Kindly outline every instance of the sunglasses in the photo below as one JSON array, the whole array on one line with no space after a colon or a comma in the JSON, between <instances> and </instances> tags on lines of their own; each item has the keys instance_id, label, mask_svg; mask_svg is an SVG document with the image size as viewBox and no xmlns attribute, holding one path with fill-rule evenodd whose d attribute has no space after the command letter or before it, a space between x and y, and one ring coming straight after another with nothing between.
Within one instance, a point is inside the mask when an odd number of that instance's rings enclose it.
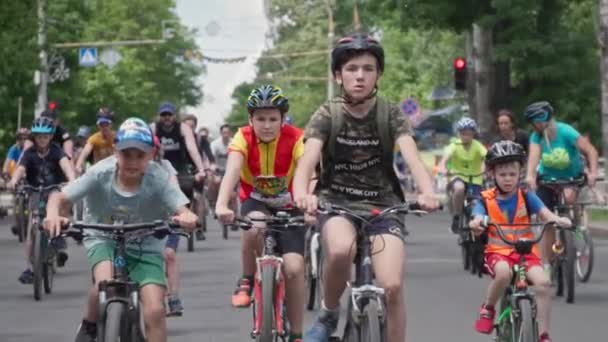
<instances>
[{"instance_id":1,"label":"sunglasses","mask_svg":"<svg viewBox=\"0 0 608 342\"><path fill-rule=\"evenodd\" d=\"M169 116L173 116L175 114L168 112L167 112L160 113L160 116L163 117Z\"/></svg>"}]
</instances>

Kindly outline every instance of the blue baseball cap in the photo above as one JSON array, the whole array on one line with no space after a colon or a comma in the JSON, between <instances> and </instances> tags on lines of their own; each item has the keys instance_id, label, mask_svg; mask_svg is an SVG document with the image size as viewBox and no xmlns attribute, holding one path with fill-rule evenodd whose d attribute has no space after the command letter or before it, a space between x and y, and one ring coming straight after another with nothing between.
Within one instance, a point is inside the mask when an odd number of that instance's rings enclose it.
<instances>
[{"instance_id":1,"label":"blue baseball cap","mask_svg":"<svg viewBox=\"0 0 608 342\"><path fill-rule=\"evenodd\" d=\"M124 150L130 148L135 148L145 152L151 151L154 147L153 136L152 132L149 126L140 118L132 117L122 123L116 135L115 144L117 150Z\"/></svg>"},{"instance_id":2,"label":"blue baseball cap","mask_svg":"<svg viewBox=\"0 0 608 342\"><path fill-rule=\"evenodd\" d=\"M175 105L169 102L163 102L160 106L158 110L158 114L166 113L170 113L174 115L175 115L177 110L176 109Z\"/></svg>"}]
</instances>

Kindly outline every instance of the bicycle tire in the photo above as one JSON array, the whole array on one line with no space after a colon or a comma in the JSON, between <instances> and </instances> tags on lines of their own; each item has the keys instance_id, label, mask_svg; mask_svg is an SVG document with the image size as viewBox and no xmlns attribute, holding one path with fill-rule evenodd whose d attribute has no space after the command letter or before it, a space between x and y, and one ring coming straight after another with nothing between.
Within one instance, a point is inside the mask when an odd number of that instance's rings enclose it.
<instances>
[{"instance_id":1,"label":"bicycle tire","mask_svg":"<svg viewBox=\"0 0 608 342\"><path fill-rule=\"evenodd\" d=\"M469 242L463 241L461 243L461 254L463 265L463 269L468 272L471 268L471 258L469 252L468 245L467 247L468 243Z\"/></svg>"},{"instance_id":2,"label":"bicycle tire","mask_svg":"<svg viewBox=\"0 0 608 342\"><path fill-rule=\"evenodd\" d=\"M563 275L565 279L566 290L566 303L574 303L575 298L576 274L576 249L575 245L573 232L569 231L563 231L563 234L565 246L565 255Z\"/></svg>"},{"instance_id":3,"label":"bicycle tire","mask_svg":"<svg viewBox=\"0 0 608 342\"><path fill-rule=\"evenodd\" d=\"M54 278L55 272L54 261L55 263L55 257L51 257L52 253L48 248L53 248L49 243L48 237L46 232L42 232L44 240L43 239L45 255L46 256L44 262L42 266L43 278L43 282L44 290L46 294L51 294L52 292Z\"/></svg>"},{"instance_id":4,"label":"bicycle tire","mask_svg":"<svg viewBox=\"0 0 608 342\"><path fill-rule=\"evenodd\" d=\"M187 239L187 251L189 252L193 252L194 250L194 238L195 240L194 234L195 236L194 232L190 234L189 235Z\"/></svg>"},{"instance_id":5,"label":"bicycle tire","mask_svg":"<svg viewBox=\"0 0 608 342\"><path fill-rule=\"evenodd\" d=\"M370 300L363 310L363 316L361 320L360 327L360 342L382 342L381 327L379 316L379 310L378 303L374 300Z\"/></svg>"},{"instance_id":6,"label":"bicycle tire","mask_svg":"<svg viewBox=\"0 0 608 342\"><path fill-rule=\"evenodd\" d=\"M537 331L537 327L534 315L533 315L531 302L527 299L521 299L518 301L519 313L519 317L516 318L517 324L516 322L517 330L518 342L538 342L539 335Z\"/></svg>"},{"instance_id":7,"label":"bicycle tire","mask_svg":"<svg viewBox=\"0 0 608 342\"><path fill-rule=\"evenodd\" d=\"M228 238L228 231L229 229L227 225L222 224L222 238L225 240L229 239Z\"/></svg>"},{"instance_id":8,"label":"bicycle tire","mask_svg":"<svg viewBox=\"0 0 608 342\"><path fill-rule=\"evenodd\" d=\"M270 264L265 264L261 266L261 278L262 296L260 305L262 306L262 319L259 333L257 337L257 342L274 342L274 307L275 285L276 269Z\"/></svg>"},{"instance_id":9,"label":"bicycle tire","mask_svg":"<svg viewBox=\"0 0 608 342\"><path fill-rule=\"evenodd\" d=\"M552 275L555 282L556 288L556 296L561 297L562 297L564 292L563 265L562 256L559 256L557 261L554 265L553 271L553 275Z\"/></svg>"},{"instance_id":10,"label":"bicycle tire","mask_svg":"<svg viewBox=\"0 0 608 342\"><path fill-rule=\"evenodd\" d=\"M305 278L308 291L307 302L306 307L308 311L312 311L315 309L316 297L316 293L317 281L316 277L312 273L312 268L310 264L310 256L307 256L305 263Z\"/></svg>"},{"instance_id":11,"label":"bicycle tire","mask_svg":"<svg viewBox=\"0 0 608 342\"><path fill-rule=\"evenodd\" d=\"M588 230L581 231L582 237L582 242L577 244L577 258L576 267L578 280L583 283L588 282L593 271L594 261L594 246L592 237ZM586 250L586 265L581 263L581 256L579 253L580 249L578 247L582 244L584 250Z\"/></svg>"},{"instance_id":12,"label":"bicycle tire","mask_svg":"<svg viewBox=\"0 0 608 342\"><path fill-rule=\"evenodd\" d=\"M127 309L125 304L121 302L110 302L106 308L106 314L104 328L104 342L113 342L126 341L125 336L130 336L124 331L125 325L125 316L127 312Z\"/></svg>"},{"instance_id":13,"label":"bicycle tire","mask_svg":"<svg viewBox=\"0 0 608 342\"><path fill-rule=\"evenodd\" d=\"M137 318L136 322L131 322L131 326L130 331L131 335L130 341L135 342L146 342L145 331L145 324L143 320L143 315L141 311L139 310L138 309L135 315Z\"/></svg>"},{"instance_id":14,"label":"bicycle tire","mask_svg":"<svg viewBox=\"0 0 608 342\"><path fill-rule=\"evenodd\" d=\"M43 251L42 242L42 235L37 226L32 227L33 241L34 246L33 251L32 266L33 264L33 283L34 299L37 301L41 300L42 296L42 292L43 264L43 260L44 256L42 255Z\"/></svg>"}]
</instances>

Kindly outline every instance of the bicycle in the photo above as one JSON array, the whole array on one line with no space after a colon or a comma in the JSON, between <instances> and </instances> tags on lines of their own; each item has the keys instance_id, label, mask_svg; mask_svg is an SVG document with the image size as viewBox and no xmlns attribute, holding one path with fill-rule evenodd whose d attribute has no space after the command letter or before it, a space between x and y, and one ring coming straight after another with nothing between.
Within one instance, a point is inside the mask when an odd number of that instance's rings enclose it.
<instances>
[{"instance_id":1,"label":"bicycle","mask_svg":"<svg viewBox=\"0 0 608 342\"><path fill-rule=\"evenodd\" d=\"M463 177L468 179L466 186L464 202L463 208L464 208L463 214L460 218L458 235L459 233L458 243L461 248L461 256L464 270L468 271L472 274L482 278L483 270L483 262L484 244L483 237L480 239L475 236L469 227L468 224L472 218L471 213L474 201L479 198L479 195L473 193L473 187L469 186L469 184L473 184L473 179L485 175L483 173L468 175L457 173L448 173L448 176L454 177Z\"/></svg>"},{"instance_id":2,"label":"bicycle","mask_svg":"<svg viewBox=\"0 0 608 342\"><path fill-rule=\"evenodd\" d=\"M564 296L564 288L566 288L566 303L574 303L575 297L575 279L577 276L577 262L582 261L577 250L577 245L582 245L593 244L589 231L581 226L580 215L584 208L578 203L570 205L566 205L563 189L567 187L575 187L580 188L585 185L587 181L585 176L576 178L558 179L553 178L545 179L539 179L537 184L552 188L557 193L558 203L553 210L558 216L566 216L570 218L573 224L574 230L556 232L556 238L551 250L557 255L552 262L553 267L552 274L553 281L556 281L556 296ZM590 256L588 265L589 277L592 264L593 256ZM592 246L589 252L593 252Z\"/></svg>"},{"instance_id":3,"label":"bicycle","mask_svg":"<svg viewBox=\"0 0 608 342\"><path fill-rule=\"evenodd\" d=\"M365 341L374 342L386 341L386 321L387 317L384 290L374 284L374 275L372 263L372 242L366 228L381 218L395 214L415 214L419 215L426 214L426 211L422 211L417 203L407 204L400 204L380 211L375 209L368 215L361 215L347 208L327 203L321 203L318 213L325 215L337 215L350 217L362 223L356 227L356 235L357 253L355 257L355 282L346 284L350 289L350 298L347 311L347 320L345 328L344 341L351 342Z\"/></svg>"},{"instance_id":4,"label":"bicycle","mask_svg":"<svg viewBox=\"0 0 608 342\"><path fill-rule=\"evenodd\" d=\"M112 234L108 236L93 236L96 238L105 238L115 241L116 245L112 262L113 270L112 280L100 282L98 287L99 293L99 317L97 325L97 342L115 342L119 341L146 342L145 330L141 325L143 321L139 298L139 284L130 280L127 267L126 245L131 238L140 239L151 236L161 239L170 234L176 234L187 236L176 224L160 220L146 223L125 224L119 221L112 224L93 224L78 222L70 223L61 235L79 241L88 236L92 236L82 230L89 229Z\"/></svg>"},{"instance_id":5,"label":"bicycle","mask_svg":"<svg viewBox=\"0 0 608 342\"><path fill-rule=\"evenodd\" d=\"M528 281L526 275L526 263L525 256L531 254L534 246L542 239L546 229L550 226L555 226L555 222L522 224L498 224L491 222L485 222L481 225L485 227L495 227L498 235L503 242L515 248L516 252L520 255L519 262L513 266L513 274L510 286L506 290L499 302L499 314L495 320L496 338L496 342L537 342L539 338L539 331L536 319L537 307L534 293L530 290ZM542 227L538 236L533 239L521 239L513 241L506 237L501 227L508 227ZM561 232L568 228L558 228Z\"/></svg>"},{"instance_id":6,"label":"bicycle","mask_svg":"<svg viewBox=\"0 0 608 342\"><path fill-rule=\"evenodd\" d=\"M279 210L271 216L261 219L242 217L236 218L233 225L245 230L251 229L255 223L265 223L266 227L263 230L264 249L261 256L256 258L256 272L254 280L252 308L253 316L253 329L250 336L258 342L274 342L280 339L285 342L289 339L289 325L285 310L285 280L282 274L283 259L278 254L276 250L279 234L289 229L301 229L305 226L303 216L291 216L287 211Z\"/></svg>"},{"instance_id":7,"label":"bicycle","mask_svg":"<svg viewBox=\"0 0 608 342\"><path fill-rule=\"evenodd\" d=\"M54 276L56 272L55 267L55 261L57 250L54 243L50 243L50 239L47 232L42 228L42 223L46 215L46 205L49 193L54 190L60 190L60 184L34 187L29 185L21 185L20 191L27 192L30 200L30 205L28 221L30 229L23 229L28 230L31 235L32 249L30 257L32 262L33 270L33 290L34 298L37 302L42 299L42 287L46 294L51 294L53 285Z\"/></svg>"},{"instance_id":8,"label":"bicycle","mask_svg":"<svg viewBox=\"0 0 608 342\"><path fill-rule=\"evenodd\" d=\"M305 278L308 290L307 306L307 310L311 311L320 307L322 295L322 259L321 238L319 230L315 227L311 227L308 231L306 242L305 257Z\"/></svg>"}]
</instances>

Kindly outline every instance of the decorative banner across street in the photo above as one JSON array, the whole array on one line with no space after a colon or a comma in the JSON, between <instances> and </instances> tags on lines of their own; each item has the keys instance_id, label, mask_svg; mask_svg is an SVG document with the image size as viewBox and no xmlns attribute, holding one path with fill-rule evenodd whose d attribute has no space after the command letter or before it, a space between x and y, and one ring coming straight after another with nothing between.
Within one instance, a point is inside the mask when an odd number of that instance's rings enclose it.
<instances>
[{"instance_id":1,"label":"decorative banner across street","mask_svg":"<svg viewBox=\"0 0 608 342\"><path fill-rule=\"evenodd\" d=\"M247 57L246 56L230 58L222 58L210 57L203 55L202 51L196 50L195 51L189 50L184 50L184 57L188 60L195 60L201 62L205 61L212 63L228 64L237 63L241 63L245 61Z\"/></svg>"}]
</instances>

